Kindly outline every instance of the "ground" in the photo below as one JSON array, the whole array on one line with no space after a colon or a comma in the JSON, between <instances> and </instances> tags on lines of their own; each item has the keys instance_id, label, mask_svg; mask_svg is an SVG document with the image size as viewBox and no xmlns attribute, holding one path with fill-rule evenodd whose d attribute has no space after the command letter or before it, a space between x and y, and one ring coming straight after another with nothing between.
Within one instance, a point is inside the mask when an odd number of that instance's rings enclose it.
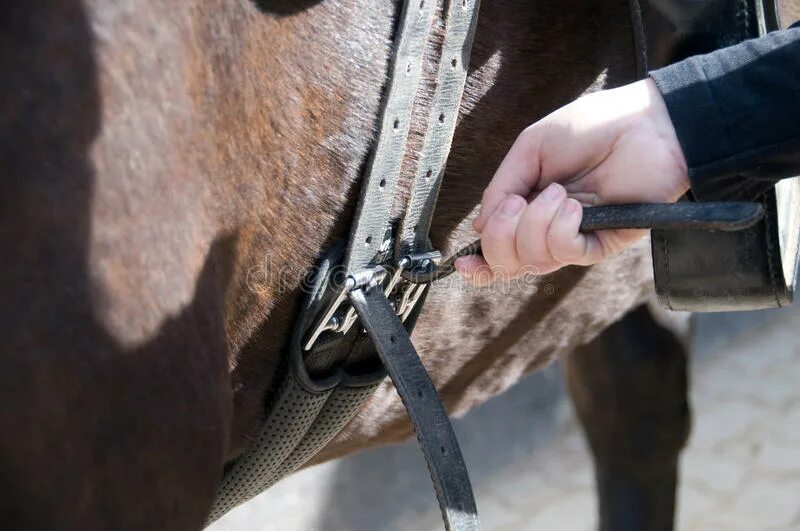
<instances>
[{"instance_id":1,"label":"ground","mask_svg":"<svg viewBox=\"0 0 800 531\"><path fill-rule=\"evenodd\" d=\"M679 496L678 525L679 530L800 530L800 342L796 339L800 324L800 307L792 309L752 313L698 315L693 342L692 378L693 432L681 466L682 484ZM483 528L489 530L593 530L597 520L590 459L556 365L529 378L455 423L473 481ZM272 530L438 530L442 528L424 462L415 442L372 450L298 473L254 500L232 512L211 527L211 531Z\"/></svg>"}]
</instances>

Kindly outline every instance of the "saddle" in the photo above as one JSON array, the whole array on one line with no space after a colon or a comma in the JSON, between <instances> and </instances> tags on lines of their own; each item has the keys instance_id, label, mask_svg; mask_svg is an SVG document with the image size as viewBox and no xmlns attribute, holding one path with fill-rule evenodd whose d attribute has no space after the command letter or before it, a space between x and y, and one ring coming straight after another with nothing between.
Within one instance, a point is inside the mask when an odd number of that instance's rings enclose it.
<instances>
[{"instance_id":1,"label":"saddle","mask_svg":"<svg viewBox=\"0 0 800 531\"><path fill-rule=\"evenodd\" d=\"M459 112L480 0L446 1L446 28L427 127L405 215L398 225L389 220L408 138L411 114L437 1L406 0L400 13L378 135L366 168L349 240L333 246L315 267L305 286L307 295L296 320L289 351L284 357L281 382L268 399L266 420L251 449L226 468L208 523L213 522L232 508L247 501L306 463L332 440L356 414L388 374L407 410L429 468L446 529L479 530L478 516L467 470L446 411L409 338L431 282L452 272L453 258L444 261L427 237ZM675 205L619 205L585 208L581 231L615 228L651 228L656 289L660 300L670 308L697 310L746 309L785 305L791 298L799 238L787 227L800 227L793 185L782 192L736 202L694 202L691 197ZM759 0L719 0L703 3L703 9L687 10L680 0L630 1L636 64L640 77L653 67L755 36L777 26L777 14L773 5ZM480 252L479 245L472 244L457 255Z\"/></svg>"},{"instance_id":2,"label":"saddle","mask_svg":"<svg viewBox=\"0 0 800 531\"><path fill-rule=\"evenodd\" d=\"M659 302L669 309L701 312L760 309L785 306L792 301L798 263L798 232L800 228L800 181L795 178L782 181L773 190L758 198L739 198L760 203L764 210L764 217L757 223L738 231L674 231L652 230L651 237L655 284ZM769 1L723 1L701 2L692 13L681 0L646 0L631 8L635 27L641 28L636 37L637 65L640 75L692 55L706 53L780 28L776 3ZM690 194L685 200L694 201Z\"/></svg>"}]
</instances>

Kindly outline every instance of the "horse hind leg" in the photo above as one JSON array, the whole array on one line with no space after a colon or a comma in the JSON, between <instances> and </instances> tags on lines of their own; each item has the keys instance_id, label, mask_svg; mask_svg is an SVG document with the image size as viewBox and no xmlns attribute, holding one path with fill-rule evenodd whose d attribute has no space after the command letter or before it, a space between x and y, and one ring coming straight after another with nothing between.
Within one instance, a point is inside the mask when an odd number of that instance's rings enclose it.
<instances>
[{"instance_id":1,"label":"horse hind leg","mask_svg":"<svg viewBox=\"0 0 800 531\"><path fill-rule=\"evenodd\" d=\"M632 311L589 344L575 352L566 361L567 385L593 454L599 499L600 530L668 530L673 529L679 455L687 439L690 427L690 416L687 393L687 348L674 333L657 322L646 305Z\"/></svg>"}]
</instances>

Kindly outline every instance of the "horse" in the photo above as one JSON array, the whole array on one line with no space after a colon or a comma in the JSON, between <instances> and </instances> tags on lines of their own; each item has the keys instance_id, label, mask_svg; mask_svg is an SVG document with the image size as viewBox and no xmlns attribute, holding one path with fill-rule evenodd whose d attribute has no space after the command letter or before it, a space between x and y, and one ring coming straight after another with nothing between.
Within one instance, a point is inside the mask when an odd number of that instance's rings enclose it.
<instances>
[{"instance_id":1,"label":"horse","mask_svg":"<svg viewBox=\"0 0 800 531\"><path fill-rule=\"evenodd\" d=\"M2 336L0 475L7 486L0 513L7 529L198 529L204 525L224 468L247 450L259 429L303 293L304 276L326 248L345 237L357 202L359 178L375 136L399 3L362 0L248 0L196 2L61 0L30 3L12 0L0 25L0 174L0 241L6 251L0 263L0 329ZM449 412L459 415L555 359L568 357L568 380L595 454L603 528L670 528L679 453L688 429L684 345L643 306L651 297L651 267L646 243L592 268L570 267L509 289L473 287L454 277L431 288L413 337ZM447 255L475 237L471 225L483 189L519 130L585 93L628 83L636 78L628 1L543 0L531 3L500 0L482 5L455 137L430 238ZM404 439L412 434L402 406L389 382L375 392L358 416L312 462L326 461L368 447ZM430 92L418 95L410 144L420 145ZM427 49L423 76L433 84L438 40ZM413 172L414 156L404 162L403 173ZM440 13L433 32L443 33ZM618 374L636 382L622 386Z\"/></svg>"}]
</instances>

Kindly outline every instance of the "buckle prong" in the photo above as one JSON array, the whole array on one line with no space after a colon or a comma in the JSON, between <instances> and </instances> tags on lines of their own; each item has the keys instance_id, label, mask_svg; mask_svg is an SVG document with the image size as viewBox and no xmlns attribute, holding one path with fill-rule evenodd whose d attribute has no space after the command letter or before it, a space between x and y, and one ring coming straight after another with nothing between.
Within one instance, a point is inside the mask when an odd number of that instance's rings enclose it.
<instances>
[{"instance_id":1,"label":"buckle prong","mask_svg":"<svg viewBox=\"0 0 800 531\"><path fill-rule=\"evenodd\" d=\"M379 265L364 268L347 276L336 296L313 326L309 335L303 346L304 351L309 351L324 332L347 334L358 318L355 310L351 305L346 309L343 316L340 312L351 291L357 288L373 285L380 285L387 277L387 269ZM408 255L403 257L392 270L391 274L383 290L387 299L391 299L403 277L403 272L412 269L429 269L442 257L438 250ZM427 284L413 284L409 283L399 296L399 300L393 304L401 321L405 321L421 297Z\"/></svg>"}]
</instances>

